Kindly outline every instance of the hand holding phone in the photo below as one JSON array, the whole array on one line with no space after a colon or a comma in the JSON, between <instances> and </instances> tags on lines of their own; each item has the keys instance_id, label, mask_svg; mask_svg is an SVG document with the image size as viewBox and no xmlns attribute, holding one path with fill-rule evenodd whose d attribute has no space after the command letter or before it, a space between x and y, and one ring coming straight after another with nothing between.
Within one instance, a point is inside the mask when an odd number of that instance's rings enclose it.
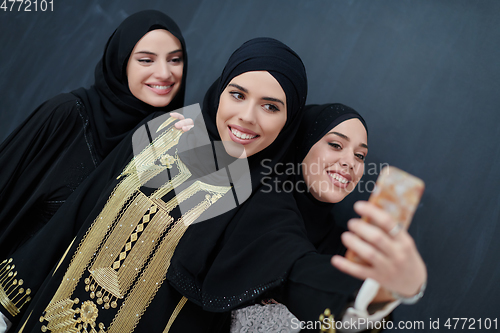
<instances>
[{"instance_id":1,"label":"hand holding phone","mask_svg":"<svg viewBox=\"0 0 500 333\"><path fill-rule=\"evenodd\" d=\"M375 188L368 201L381 208L392 216L392 217L401 227L408 228L410 224L424 190L425 186L422 180L393 166L388 166L383 168L377 180ZM366 264L354 251L348 250L345 256L349 260L357 263ZM370 221L365 218L362 219L370 223ZM398 229L393 229L395 233Z\"/></svg>"},{"instance_id":2,"label":"hand holding phone","mask_svg":"<svg viewBox=\"0 0 500 333\"><path fill-rule=\"evenodd\" d=\"M370 202L387 212L398 224L388 233L396 235L402 228L408 229L421 197L424 190L424 182L420 179L409 174L395 167L385 167L377 179L376 186L369 199ZM382 287L372 301L373 303L382 302L389 302L394 300L391 293ZM350 261L368 266L369 264L362 259L353 251L348 249L345 256ZM371 222L363 216L363 220L369 223Z\"/></svg>"}]
</instances>

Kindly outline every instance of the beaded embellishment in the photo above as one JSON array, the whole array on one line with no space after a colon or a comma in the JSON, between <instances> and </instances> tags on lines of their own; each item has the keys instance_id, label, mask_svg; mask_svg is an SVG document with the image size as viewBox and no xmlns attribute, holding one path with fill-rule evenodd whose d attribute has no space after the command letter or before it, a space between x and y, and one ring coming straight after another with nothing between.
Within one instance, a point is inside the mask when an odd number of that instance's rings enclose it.
<instances>
[{"instance_id":1,"label":"beaded embellishment","mask_svg":"<svg viewBox=\"0 0 500 333\"><path fill-rule=\"evenodd\" d=\"M331 310L328 308L324 310L324 312L319 316L319 320L321 323L321 332L334 333L336 333L334 316L331 314Z\"/></svg>"},{"instance_id":2,"label":"beaded embellishment","mask_svg":"<svg viewBox=\"0 0 500 333\"><path fill-rule=\"evenodd\" d=\"M3 261L0 265L0 304L14 317L19 314L22 307L31 300L31 290L23 287L24 282L22 279L18 279L17 275L17 271L15 271L15 265L12 258Z\"/></svg>"}]
</instances>

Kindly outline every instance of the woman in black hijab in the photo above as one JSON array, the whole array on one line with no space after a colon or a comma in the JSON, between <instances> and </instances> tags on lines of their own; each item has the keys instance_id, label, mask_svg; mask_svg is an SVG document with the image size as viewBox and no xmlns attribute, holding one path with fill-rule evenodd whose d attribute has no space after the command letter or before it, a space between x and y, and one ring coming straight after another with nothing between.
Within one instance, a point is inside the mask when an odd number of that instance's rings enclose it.
<instances>
[{"instance_id":1,"label":"woman in black hijab","mask_svg":"<svg viewBox=\"0 0 500 333\"><path fill-rule=\"evenodd\" d=\"M294 185L293 196L304 221L308 237L318 252L322 254L335 255L333 262L336 268L344 272L338 272L336 279L324 280L325 284L340 285L354 291L359 284L352 276L366 281L363 285L356 299L355 306L348 309L342 319L347 323L336 326L347 329L352 320L360 330L367 327L357 323L359 318L363 318L366 325L368 320L373 324L391 312L401 301L405 302L416 301L421 295L418 289L425 285L426 273L425 266L411 238L406 231L401 230L395 236L389 233L395 222L381 210L367 204L360 208L358 202L356 210L360 215L368 217L376 226L354 220L349 222L349 232L344 235L341 242L341 235L345 230L336 224L331 215L333 206L345 198L357 185L363 175L365 158L368 152L367 139L368 131L364 119L354 110L342 104L308 105L295 142L296 162L289 171ZM233 332L250 321L253 327L271 327L276 331L296 331L300 328L298 319L291 316L282 305L272 304L263 308L258 306L240 310L234 313ZM313 286L312 274L319 280L321 276L327 276L332 268L327 265L311 266L310 262L301 259L296 262L289 277L291 283ZM291 303L286 298L284 302L300 319L305 307L316 307L315 301L310 292L304 292ZM363 256L370 265L369 269L363 269L340 258L346 250L342 242ZM338 320L346 301L337 297L338 303L330 302L329 311ZM382 289L378 295L386 298L372 301L380 286L375 280L388 290L409 296L405 298L393 293L398 300ZM339 289L339 295L350 296ZM315 289L325 288L317 284ZM290 294L296 294L292 287ZM370 309L366 309L371 302Z\"/></svg>"},{"instance_id":2,"label":"woman in black hijab","mask_svg":"<svg viewBox=\"0 0 500 333\"><path fill-rule=\"evenodd\" d=\"M217 331L227 329L229 309L224 298L211 298L212 291L230 294L242 288L247 292L241 299L228 300L233 307L258 297L251 282L240 281L224 290L215 279L223 266L212 262L226 235L233 234L231 223L247 217L246 207L263 188L261 179L266 168L259 162L268 158L268 165L274 166L284 158L299 125L307 91L305 69L299 57L287 46L273 39L257 38L246 43L233 53L221 76L207 92L202 112L209 133L204 137L202 129L196 127L184 135L172 127L172 118L164 117L149 122L149 116L142 126L119 145L101 165L75 192L40 232L3 263L0 270L14 273L23 278L25 288L30 288L33 299L22 310L17 326L27 332L51 331L60 332L76 329L82 331L131 332ZM225 153L225 149L215 141L228 135L230 139L223 144L242 143L248 156L247 173L233 167L247 161ZM130 141L144 136L149 140L132 159ZM43 247L45 253L35 259L33 255ZM278 122L263 122L270 117L280 118ZM270 286L276 286L280 281L273 281ZM241 224L248 227L248 220ZM185 273L190 279L182 279Z\"/></svg>"},{"instance_id":3,"label":"woman in black hijab","mask_svg":"<svg viewBox=\"0 0 500 333\"><path fill-rule=\"evenodd\" d=\"M364 163L368 150L367 141L368 131L364 119L353 109L341 104L329 104L307 107L308 116L302 124L301 141L297 146L303 167L301 176L309 191L296 191L294 195L305 222L308 236L321 253L338 254L332 260L333 265L344 272L360 279L370 279L378 281L382 287L378 300L394 298L389 294L417 295L419 288L424 288L427 275L425 265L411 237L406 230L401 230L400 226L383 210L370 203L359 202L354 205L355 212L373 222L368 224L355 219L348 222L348 232L342 235L342 243L350 249L361 255L370 267L352 263L339 256L344 253L343 246L338 248L338 227L329 215L335 203L339 202L354 190L364 173ZM322 182L328 184L328 188L317 186ZM403 297L395 296L405 302L410 302ZM317 172L318 166L324 172Z\"/></svg>"},{"instance_id":4,"label":"woman in black hijab","mask_svg":"<svg viewBox=\"0 0 500 333\"><path fill-rule=\"evenodd\" d=\"M47 222L67 198L129 132L133 130L141 120L153 112L168 112L182 107L184 102L187 55L183 37L176 23L162 12L147 10L132 15L122 22L107 42L104 53L95 70L95 83L88 89L81 88L69 93L59 95L44 103L0 145L0 164L2 168L0 179L0 257L5 257L31 236ZM154 51L158 53L156 59L152 54L131 53L140 42L147 47L138 51ZM176 52L164 57L159 52ZM142 80L150 86L140 86ZM152 34L164 34L159 37Z\"/></svg>"}]
</instances>

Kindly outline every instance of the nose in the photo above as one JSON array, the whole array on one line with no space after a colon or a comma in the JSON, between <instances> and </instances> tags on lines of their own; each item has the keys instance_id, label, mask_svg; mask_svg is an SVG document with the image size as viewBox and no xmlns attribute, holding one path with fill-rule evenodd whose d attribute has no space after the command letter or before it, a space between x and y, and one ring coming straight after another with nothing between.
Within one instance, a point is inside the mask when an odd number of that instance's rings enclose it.
<instances>
[{"instance_id":1,"label":"nose","mask_svg":"<svg viewBox=\"0 0 500 333\"><path fill-rule=\"evenodd\" d=\"M156 69L155 74L156 78L160 80L165 80L169 79L172 75L172 73L170 69L170 66L167 61L158 61L158 65Z\"/></svg>"},{"instance_id":2,"label":"nose","mask_svg":"<svg viewBox=\"0 0 500 333\"><path fill-rule=\"evenodd\" d=\"M341 152L343 153L339 161L340 165L343 167L349 168L350 169L354 168L355 162L356 162L355 159L354 153L352 150L348 149L345 149Z\"/></svg>"},{"instance_id":3,"label":"nose","mask_svg":"<svg viewBox=\"0 0 500 333\"><path fill-rule=\"evenodd\" d=\"M251 124L255 124L256 122L256 116L255 111L256 105L252 101L248 101L248 103L245 103L242 108L241 112L239 114L239 119L244 122Z\"/></svg>"}]
</instances>

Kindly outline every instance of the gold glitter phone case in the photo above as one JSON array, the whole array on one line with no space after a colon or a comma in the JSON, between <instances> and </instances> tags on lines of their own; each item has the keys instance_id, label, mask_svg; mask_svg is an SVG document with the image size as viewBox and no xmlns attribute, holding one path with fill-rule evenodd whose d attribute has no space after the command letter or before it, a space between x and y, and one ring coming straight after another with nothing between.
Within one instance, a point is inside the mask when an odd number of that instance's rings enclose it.
<instances>
[{"instance_id":1,"label":"gold glitter phone case","mask_svg":"<svg viewBox=\"0 0 500 333\"><path fill-rule=\"evenodd\" d=\"M375 188L368 201L381 208L392 216L394 220L407 230L419 203L425 187L424 182L420 179L404 171L392 166L388 166L383 168L377 180ZM347 250L345 257L354 262L365 263L354 251ZM366 221L369 222L366 218L362 218Z\"/></svg>"}]
</instances>

